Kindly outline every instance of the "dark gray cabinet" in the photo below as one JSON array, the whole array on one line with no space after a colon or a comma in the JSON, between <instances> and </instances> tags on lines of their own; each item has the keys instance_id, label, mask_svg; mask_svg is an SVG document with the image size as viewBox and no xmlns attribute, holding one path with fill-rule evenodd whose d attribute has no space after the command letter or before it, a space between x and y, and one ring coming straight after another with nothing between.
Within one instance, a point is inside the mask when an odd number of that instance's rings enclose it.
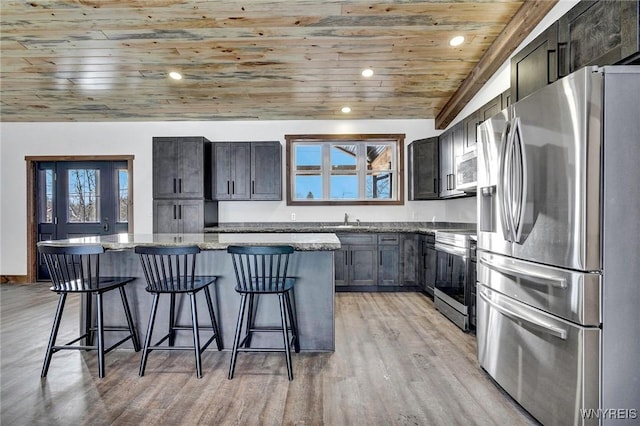
<instances>
[{"instance_id":1,"label":"dark gray cabinet","mask_svg":"<svg viewBox=\"0 0 640 426\"><path fill-rule=\"evenodd\" d=\"M404 233L400 235L400 283L404 286L414 286L422 288L421 267L421 234Z\"/></svg>"},{"instance_id":2,"label":"dark gray cabinet","mask_svg":"<svg viewBox=\"0 0 640 426\"><path fill-rule=\"evenodd\" d=\"M214 142L212 151L213 161L213 198L217 200L282 200L282 177L281 145L279 141L274 142Z\"/></svg>"},{"instance_id":3,"label":"dark gray cabinet","mask_svg":"<svg viewBox=\"0 0 640 426\"><path fill-rule=\"evenodd\" d=\"M463 191L456 189L455 160L457 155L463 151L463 145L465 138L465 134L464 121L461 121L440 135L439 140L440 185L440 189L439 194L440 198L450 198L466 195Z\"/></svg>"},{"instance_id":4,"label":"dark gray cabinet","mask_svg":"<svg viewBox=\"0 0 640 426\"><path fill-rule=\"evenodd\" d=\"M585 66L619 64L640 63L640 31L639 18L640 2L624 0L611 0L589 1L583 0L558 20L559 75L564 76Z\"/></svg>"},{"instance_id":5,"label":"dark gray cabinet","mask_svg":"<svg viewBox=\"0 0 640 426\"><path fill-rule=\"evenodd\" d=\"M217 223L217 203L209 200L161 199L156 199L153 203L153 233L202 233L205 226L215 226Z\"/></svg>"},{"instance_id":6,"label":"dark gray cabinet","mask_svg":"<svg viewBox=\"0 0 640 426\"><path fill-rule=\"evenodd\" d=\"M558 79L558 23L555 22L526 46L512 57L511 62L511 94L514 102L518 101L537 90Z\"/></svg>"},{"instance_id":7,"label":"dark gray cabinet","mask_svg":"<svg viewBox=\"0 0 640 426\"><path fill-rule=\"evenodd\" d=\"M468 116L464 119L464 127L465 133L464 138L464 142L462 146L462 155L476 150L478 141L478 126L487 119L496 114L506 107L503 102L503 95L499 94L473 113Z\"/></svg>"},{"instance_id":8,"label":"dark gray cabinet","mask_svg":"<svg viewBox=\"0 0 640 426\"><path fill-rule=\"evenodd\" d=\"M395 233L383 233L377 235L378 251L377 280L377 284L380 286L397 286L400 284L399 279L399 262L400 256L399 235Z\"/></svg>"},{"instance_id":9,"label":"dark gray cabinet","mask_svg":"<svg viewBox=\"0 0 640 426\"><path fill-rule=\"evenodd\" d=\"M152 142L153 178L153 199L189 199L198 198L211 199L211 183L210 176L211 164L210 143L205 137L154 137Z\"/></svg>"},{"instance_id":10,"label":"dark gray cabinet","mask_svg":"<svg viewBox=\"0 0 640 426\"><path fill-rule=\"evenodd\" d=\"M435 235L421 235L420 276L423 290L432 296L434 295L434 291L436 278L436 274L437 258L435 246Z\"/></svg>"},{"instance_id":11,"label":"dark gray cabinet","mask_svg":"<svg viewBox=\"0 0 640 426\"><path fill-rule=\"evenodd\" d=\"M378 258L376 234L368 233L342 233L337 235L341 242L342 248L334 252L335 276L335 283L336 287L354 286L373 286L377 285L377 262Z\"/></svg>"},{"instance_id":12,"label":"dark gray cabinet","mask_svg":"<svg viewBox=\"0 0 640 426\"><path fill-rule=\"evenodd\" d=\"M409 200L422 200L437 199L439 196L438 184L439 174L439 144L437 136L413 141L408 147L408 161L409 195Z\"/></svg>"}]
</instances>

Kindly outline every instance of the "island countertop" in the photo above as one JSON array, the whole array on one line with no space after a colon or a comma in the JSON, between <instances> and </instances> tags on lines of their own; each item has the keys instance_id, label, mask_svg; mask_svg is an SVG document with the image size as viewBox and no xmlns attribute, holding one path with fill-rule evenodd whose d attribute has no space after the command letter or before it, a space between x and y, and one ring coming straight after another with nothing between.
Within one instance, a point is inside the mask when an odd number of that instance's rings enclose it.
<instances>
[{"instance_id":1,"label":"island countertop","mask_svg":"<svg viewBox=\"0 0 640 426\"><path fill-rule=\"evenodd\" d=\"M196 245L202 250L226 250L229 245L292 245L296 251L332 251L341 248L340 241L336 235L331 233L244 233L211 233L173 234L169 233L161 234L137 234L125 233L109 235L80 237L68 239L38 242L63 246L73 244L100 244L107 250L118 250L131 249L137 246L154 245L179 246Z\"/></svg>"}]
</instances>

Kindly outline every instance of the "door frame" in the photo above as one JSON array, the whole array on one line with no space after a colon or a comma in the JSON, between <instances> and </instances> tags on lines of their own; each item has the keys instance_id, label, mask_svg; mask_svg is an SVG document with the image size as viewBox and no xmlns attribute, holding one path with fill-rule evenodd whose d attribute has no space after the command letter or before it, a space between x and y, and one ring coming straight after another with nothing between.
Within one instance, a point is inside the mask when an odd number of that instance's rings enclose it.
<instances>
[{"instance_id":1,"label":"door frame","mask_svg":"<svg viewBox=\"0 0 640 426\"><path fill-rule=\"evenodd\" d=\"M36 282L37 260L37 187L37 163L44 162L99 161L126 161L129 177L128 232L133 233L134 226L133 213L134 186L133 183L133 165L134 155L93 155L89 156L25 156L26 168L27 196L27 282L31 283Z\"/></svg>"}]
</instances>

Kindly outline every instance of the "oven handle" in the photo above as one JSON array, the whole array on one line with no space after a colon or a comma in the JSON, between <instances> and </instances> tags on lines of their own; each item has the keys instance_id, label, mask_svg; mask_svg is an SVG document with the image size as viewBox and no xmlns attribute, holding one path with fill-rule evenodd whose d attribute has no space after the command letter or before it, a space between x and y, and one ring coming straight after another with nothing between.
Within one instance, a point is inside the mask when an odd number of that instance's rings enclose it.
<instances>
[{"instance_id":1,"label":"oven handle","mask_svg":"<svg viewBox=\"0 0 640 426\"><path fill-rule=\"evenodd\" d=\"M479 297L495 309L507 317L513 320L520 321L530 327L559 338L563 340L567 340L567 330L559 327L554 326L543 321L515 305L513 305L508 308L503 304L510 304L505 300L501 305L489 299L491 298L486 294L488 290L480 287L478 294Z\"/></svg>"},{"instance_id":2,"label":"oven handle","mask_svg":"<svg viewBox=\"0 0 640 426\"><path fill-rule=\"evenodd\" d=\"M480 263L501 273L514 276L532 281L547 283L554 287L562 289L566 289L568 286L566 278L542 273L511 265L506 265L495 261L484 256L480 256Z\"/></svg>"},{"instance_id":3,"label":"oven handle","mask_svg":"<svg viewBox=\"0 0 640 426\"><path fill-rule=\"evenodd\" d=\"M445 252L450 254L466 258L469 257L469 250L465 248L461 248L437 242L435 244L435 249L439 251Z\"/></svg>"}]
</instances>

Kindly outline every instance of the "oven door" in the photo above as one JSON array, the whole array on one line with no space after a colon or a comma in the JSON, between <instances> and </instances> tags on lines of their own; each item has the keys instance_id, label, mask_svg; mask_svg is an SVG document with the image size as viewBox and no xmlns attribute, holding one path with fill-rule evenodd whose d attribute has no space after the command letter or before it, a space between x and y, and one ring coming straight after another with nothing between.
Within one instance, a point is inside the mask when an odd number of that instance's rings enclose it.
<instances>
[{"instance_id":1,"label":"oven door","mask_svg":"<svg viewBox=\"0 0 640 426\"><path fill-rule=\"evenodd\" d=\"M468 314L469 298L467 286L468 265L469 259L468 254L468 250L436 242L437 259L436 264L436 277L434 295L435 307L463 330L468 330L469 326Z\"/></svg>"}]
</instances>

